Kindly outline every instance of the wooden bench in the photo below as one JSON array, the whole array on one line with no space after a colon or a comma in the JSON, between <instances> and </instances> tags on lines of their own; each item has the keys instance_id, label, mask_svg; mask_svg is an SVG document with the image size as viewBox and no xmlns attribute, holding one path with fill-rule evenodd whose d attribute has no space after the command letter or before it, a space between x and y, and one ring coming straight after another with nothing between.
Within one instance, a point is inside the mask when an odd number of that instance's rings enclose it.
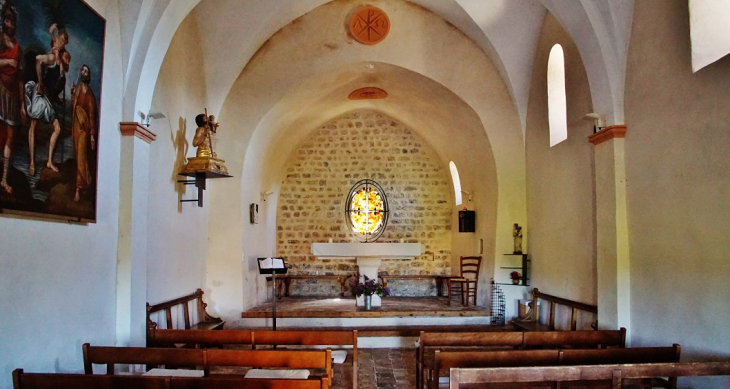
<instances>
[{"instance_id":1,"label":"wooden bench","mask_svg":"<svg viewBox=\"0 0 730 389\"><path fill-rule=\"evenodd\" d=\"M282 288L284 291L284 296L289 297L290 284L292 280L311 280L309 279L318 280L337 280L340 285L340 296L344 297L345 282L352 276L351 274L345 275L289 275L277 275L276 280L277 285L275 285L277 298L282 299ZM271 276L265 278L268 281L273 281Z\"/></svg>"},{"instance_id":2,"label":"wooden bench","mask_svg":"<svg viewBox=\"0 0 730 389\"><path fill-rule=\"evenodd\" d=\"M539 366L620 364L639 363L662 363L679 362L681 347L675 343L672 347L651 347L600 349L534 350L484 351L463 352L459 351L436 351L433 372L433 376L429 377L430 387L436 389L439 385L438 381L440 376L447 376L450 368L483 367L514 367ZM650 382L636 382L651 387L676 388L676 379L671 378L667 380L661 380L655 379Z\"/></svg>"},{"instance_id":3,"label":"wooden bench","mask_svg":"<svg viewBox=\"0 0 730 389\"><path fill-rule=\"evenodd\" d=\"M665 363L623 364L563 366L523 367L501 368L450 368L450 381L449 388L454 389L477 386L481 388L499 387L509 383L511 387L530 388L542 388L560 383L595 381L604 383L606 388L619 389L633 386L623 384L626 380L641 379L650 379L658 377L730 376L730 362L692 362L688 363Z\"/></svg>"},{"instance_id":4,"label":"wooden bench","mask_svg":"<svg viewBox=\"0 0 730 389\"><path fill-rule=\"evenodd\" d=\"M418 389L424 386L425 378L430 376L434 363L434 354L436 350L448 350L452 351L467 350L535 348L541 347L548 348L571 347L590 348L625 347L626 329L622 328L618 330L573 331L501 332L429 332L421 331L419 339L419 346L416 357L416 381Z\"/></svg>"},{"instance_id":5,"label":"wooden bench","mask_svg":"<svg viewBox=\"0 0 730 389\"><path fill-rule=\"evenodd\" d=\"M597 306L574 301L542 293L536 287L532 291L533 298L530 304L530 309L525 318L515 318L510 322L516 329L524 331L555 331L555 324L556 304L565 306L572 309L569 329L572 331L576 331L578 311L582 311L594 314L597 314ZM547 325L540 323L540 301L545 301L549 303L548 311L549 313ZM597 330L597 324L594 322L591 326Z\"/></svg>"},{"instance_id":6,"label":"wooden bench","mask_svg":"<svg viewBox=\"0 0 730 389\"><path fill-rule=\"evenodd\" d=\"M12 373L14 389L66 389L70 388L79 389L152 389L221 389L225 388L238 389L323 389L329 388L329 380L326 376L318 379L260 379L228 378L209 377L205 378L144 376L87 375L83 374L53 373L26 373L21 369L17 369Z\"/></svg>"},{"instance_id":7,"label":"wooden bench","mask_svg":"<svg viewBox=\"0 0 730 389\"><path fill-rule=\"evenodd\" d=\"M270 368L307 369L323 369L327 378L331 383L332 371L331 349L321 350L231 350L209 349L188 349L92 346L87 343L83 345L84 369L86 374L93 374L93 364L107 364L106 374L113 375L115 371L115 364L135 365L144 364L149 366L182 367L203 367L205 376L209 376L211 367L247 367Z\"/></svg>"},{"instance_id":8,"label":"wooden bench","mask_svg":"<svg viewBox=\"0 0 730 389\"><path fill-rule=\"evenodd\" d=\"M260 346L352 346L353 389L357 389L358 355L357 341L358 335L358 330L342 331L333 330L325 331L311 330L307 331L293 330L274 331L268 330L224 330L214 331L192 330L167 330L161 331L157 330L152 332L152 341L156 344L169 344L182 343L193 344L198 347L232 345L250 345L253 350Z\"/></svg>"},{"instance_id":9,"label":"wooden bench","mask_svg":"<svg viewBox=\"0 0 730 389\"><path fill-rule=\"evenodd\" d=\"M168 301L153 305L147 304L147 332L148 346L151 338L150 333L156 330L160 330L157 322L153 321L153 315L161 311L165 312L165 329L175 329L172 313L174 307L182 308L184 321L183 328L187 330L191 329L212 330L217 330L222 329L225 323L222 319L209 315L206 311L207 304L202 300L203 290L197 289L193 294L181 297ZM196 322L191 323L189 303L193 301L196 303L197 318Z\"/></svg>"},{"instance_id":10,"label":"wooden bench","mask_svg":"<svg viewBox=\"0 0 730 389\"><path fill-rule=\"evenodd\" d=\"M384 288L388 286L388 282L391 280L434 280L436 285L437 292L437 296L440 297L443 295L442 291L442 287L445 280L452 278L458 278L458 276L442 275L379 275L379 277L382 281Z\"/></svg>"}]
</instances>

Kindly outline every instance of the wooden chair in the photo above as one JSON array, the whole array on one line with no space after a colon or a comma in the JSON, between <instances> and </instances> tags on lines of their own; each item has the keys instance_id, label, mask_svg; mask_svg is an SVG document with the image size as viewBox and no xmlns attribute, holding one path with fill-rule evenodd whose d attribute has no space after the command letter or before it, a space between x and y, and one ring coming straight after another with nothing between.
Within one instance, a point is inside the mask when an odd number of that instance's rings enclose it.
<instances>
[{"instance_id":1,"label":"wooden chair","mask_svg":"<svg viewBox=\"0 0 730 389\"><path fill-rule=\"evenodd\" d=\"M451 305L452 293L457 290L461 293L462 301L462 305L468 306L469 298L473 296L473 302L476 306L476 301L478 278L482 256L460 256L460 278L454 278L448 279L448 305Z\"/></svg>"}]
</instances>

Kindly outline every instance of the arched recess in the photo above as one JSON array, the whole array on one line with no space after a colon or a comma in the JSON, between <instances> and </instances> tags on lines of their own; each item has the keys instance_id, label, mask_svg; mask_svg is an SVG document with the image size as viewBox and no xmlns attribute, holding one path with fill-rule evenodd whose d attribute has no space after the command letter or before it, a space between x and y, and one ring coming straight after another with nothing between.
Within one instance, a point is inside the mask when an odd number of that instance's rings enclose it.
<instances>
[{"instance_id":1,"label":"arched recess","mask_svg":"<svg viewBox=\"0 0 730 389\"><path fill-rule=\"evenodd\" d=\"M501 137L512 132L516 154L522 153L518 122L508 108L501 112L492 111L512 105L499 77L481 52L472 50L472 65L479 69L487 70L488 76L481 71L473 72L484 87L471 90L470 79L450 81L445 69L438 69L434 76L465 89L466 95L473 93L482 95L471 101L489 120L481 119L473 107L442 84L417 72L380 62L369 61L351 62L344 58L336 58L328 63L312 58L304 68L272 70L281 77L288 74L299 83L298 89L278 92L281 100L270 102L273 106L259 122L249 121L256 129L245 142L246 151L243 165L241 190L243 199L255 200L259 191L275 191L282 176L283 160L310 131L328 119L358 107L374 108L408 124L412 128L429 128L429 134L422 134L438 150L455 146L454 134L462 134L461 149L452 151L453 159L465 166L479 166L493 158L487 132L496 130L495 123L502 123L511 130L500 132ZM247 102L231 105L238 113L230 117L249 118L253 116L252 105L261 104L261 99L251 95L252 91L269 91L280 87L274 84L260 85L260 81L265 78L264 70L284 65L284 63L273 63L265 65L251 63L238 81L242 86L234 89L229 99ZM272 253L275 233L273 209L268 199L266 205L261 211L261 221L270 220L269 225L257 225L252 228L244 223L242 247L249 249L266 242L257 255ZM385 100L350 101L345 98L353 90L368 84L382 86L390 95ZM464 178L474 190L477 184L489 187L480 191L481 200L497 202L499 197L496 179L477 180ZM494 225L498 215L486 209L481 220ZM493 226L489 232L482 230L485 241L496 242ZM402 55L391 55L392 60L403 61ZM311 75L310 69L322 67L318 74ZM456 239L467 240L475 237L460 235ZM441 157L444 164L448 163L450 155ZM243 78L250 83L247 88L243 88ZM507 202L504 211L516 204ZM505 185L509 188L511 179L505 178ZM494 253L494 244L485 251ZM230 115L224 106L223 117ZM351 54L361 55L358 50L352 50ZM475 247L474 243L457 246ZM283 38L275 36L276 42L282 42ZM524 161L515 161L517 168ZM304 69L307 77L299 75ZM423 64L418 63L414 66L423 68ZM429 74L434 70L422 69ZM221 212L220 217L231 213ZM259 295L264 286L259 285ZM483 273L490 274L491 268ZM481 93L490 90L494 93Z\"/></svg>"},{"instance_id":2,"label":"arched recess","mask_svg":"<svg viewBox=\"0 0 730 389\"><path fill-rule=\"evenodd\" d=\"M279 136L287 139L295 137L356 106L345 98L349 92L366 84L382 84L392 94L383 102L365 101L359 106L380 110L413 128L437 128L446 140L432 141L435 149L452 141L450 134L463 133L465 128L480 128L480 137L473 136L462 153L460 165L485 164L493 175L483 182L495 184L480 194L497 206L495 213L485 212L486 220L494 226L478 232L485 241L485 255L492 261L495 254L511 246L509 234L497 234L496 230L510 230L514 220L525 220L524 152L519 119L505 84L492 62L472 40L431 12L407 2L381 3L400 28L391 31L391 38L369 48L352 42L342 23L352 9L352 3L335 1L318 7L280 30L261 46L238 76L217 115L225 130L218 135L218 154L225 159L234 178L216 181L214 190L206 191L206 206L209 216L207 283L223 301L219 307L222 312L239 312L263 297L263 283L249 260L258 256L273 254L273 226L266 211L275 198L269 197L265 205L259 192L275 189L277 175L271 170L276 165L270 156L288 155L281 145L258 139ZM407 101L415 92L405 93L416 83L405 83L380 71L388 63L440 86L440 90L427 89L418 101ZM261 210L260 225L250 226L247 219L248 204L254 201L266 206ZM434 111L453 120L437 127L422 120L432 116ZM478 190L467 187L466 178L462 177L465 189L475 193L474 204L480 204ZM460 117L457 105L467 107L473 113ZM288 120L271 125L277 116ZM249 172L254 172L257 179L249 180ZM494 241L494 248L486 247L489 240ZM205 1L194 12L202 11ZM444 91L458 98L445 97ZM400 99L401 107L391 104ZM475 118L479 126L469 124Z\"/></svg>"}]
</instances>

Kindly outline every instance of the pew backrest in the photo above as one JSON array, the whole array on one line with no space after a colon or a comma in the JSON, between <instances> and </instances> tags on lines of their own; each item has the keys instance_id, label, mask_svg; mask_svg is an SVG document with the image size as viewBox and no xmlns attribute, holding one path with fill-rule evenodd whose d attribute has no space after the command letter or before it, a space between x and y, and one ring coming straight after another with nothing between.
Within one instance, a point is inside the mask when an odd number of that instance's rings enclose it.
<instances>
[{"instance_id":1,"label":"pew backrest","mask_svg":"<svg viewBox=\"0 0 730 389\"><path fill-rule=\"evenodd\" d=\"M183 379L173 378L171 381L171 389L327 389L329 386L329 379L325 376L321 377L305 379L269 379L247 378L232 378L228 377L224 378L211 377L203 378L191 378Z\"/></svg>"},{"instance_id":2,"label":"pew backrest","mask_svg":"<svg viewBox=\"0 0 730 389\"><path fill-rule=\"evenodd\" d=\"M626 329L622 327L618 330L588 330L566 331L530 331L522 332L523 336L522 348L529 348L540 347L545 348L558 348L562 347L571 348L598 348L617 347L621 348L625 347Z\"/></svg>"},{"instance_id":3,"label":"pew backrest","mask_svg":"<svg viewBox=\"0 0 730 389\"><path fill-rule=\"evenodd\" d=\"M532 293L533 297L530 303L530 309L525 318L515 318L510 322L516 329L524 331L553 331L556 329L555 325L556 305L561 305L571 309L570 321L568 324L568 329L574 332L577 328L577 321L579 310L590 314L597 315L598 310L596 306L551 295L540 292L537 288L533 288ZM540 322L541 318L540 309L541 311L542 302L546 302L548 313L547 323L544 324Z\"/></svg>"},{"instance_id":4,"label":"pew backrest","mask_svg":"<svg viewBox=\"0 0 730 389\"><path fill-rule=\"evenodd\" d=\"M324 377L305 379L265 379L235 378L227 377L223 378L213 377L201 378L179 377L129 376L101 375L72 374L64 373L26 373L21 369L16 369L13 373L13 389L20 389L148 389L245 389L325 389L329 387L329 377Z\"/></svg>"},{"instance_id":5,"label":"pew backrest","mask_svg":"<svg viewBox=\"0 0 730 389\"><path fill-rule=\"evenodd\" d=\"M84 369L86 374L93 375L93 364L107 364L107 375L113 375L115 364L123 364L134 365L141 364L158 366L193 367L203 367L207 377L212 366L258 367L271 368L276 367L302 369L323 369L329 380L332 376L332 364L331 349L321 350L233 350L211 349L190 349L92 346L87 343L83 345Z\"/></svg>"},{"instance_id":6,"label":"pew backrest","mask_svg":"<svg viewBox=\"0 0 730 389\"><path fill-rule=\"evenodd\" d=\"M165 312L165 329L187 329L215 330L222 329L225 323L221 318L213 316L207 313L206 309L207 305L202 299L204 291L198 288L195 292L189 295L152 305L147 302L147 329L148 345L154 345L151 340L151 331L162 328L158 322L154 320L154 316L159 312ZM182 328L175 328L175 320L173 320L173 311L177 309L182 309L183 320L182 323ZM190 305L191 301L195 305L197 316L194 320L191 320Z\"/></svg>"},{"instance_id":7,"label":"pew backrest","mask_svg":"<svg viewBox=\"0 0 730 389\"><path fill-rule=\"evenodd\" d=\"M198 346L242 345L253 345L252 331L248 330L219 330L215 331L203 330L192 330L172 329L168 330L152 329L149 334L149 339L153 345L168 345L181 343Z\"/></svg>"},{"instance_id":8,"label":"pew backrest","mask_svg":"<svg viewBox=\"0 0 730 389\"><path fill-rule=\"evenodd\" d=\"M696 362L692 363L664 363L630 364L562 366L492 368L450 368L450 389L457 389L465 385L471 387L478 385L507 383L526 388L533 387L545 387L547 383L578 381L604 381L613 389L621 388L623 379L648 379L658 377L719 376L730 376L730 362Z\"/></svg>"},{"instance_id":9,"label":"pew backrest","mask_svg":"<svg viewBox=\"0 0 730 389\"><path fill-rule=\"evenodd\" d=\"M677 343L670 347L646 347L602 349L533 350L489 351L462 352L436 351L433 372L429 379L432 388L438 388L438 377L447 370L453 368L514 367L543 366L620 364L663 363L679 362L681 348ZM672 388L676 388L676 380L671 379L663 385Z\"/></svg>"},{"instance_id":10,"label":"pew backrest","mask_svg":"<svg viewBox=\"0 0 730 389\"><path fill-rule=\"evenodd\" d=\"M523 338L522 332L460 332L456 333L434 332L430 332L420 331L419 346L416 356L416 382L417 388L422 388L425 374L429 374L431 366L429 366L435 350L451 347L479 347L483 348L494 347L511 347L516 348L522 346Z\"/></svg>"},{"instance_id":11,"label":"pew backrest","mask_svg":"<svg viewBox=\"0 0 730 389\"><path fill-rule=\"evenodd\" d=\"M48 373L26 373L21 369L17 369L12 373L14 389L66 389L70 388L81 389L170 389L170 377L128 376L98 375L74 374Z\"/></svg>"},{"instance_id":12,"label":"pew backrest","mask_svg":"<svg viewBox=\"0 0 730 389\"><path fill-rule=\"evenodd\" d=\"M681 348L677 343L670 347L646 347L606 349L578 349L560 350L560 365L582 365L605 364L657 363L666 363L679 362L680 358Z\"/></svg>"},{"instance_id":13,"label":"pew backrest","mask_svg":"<svg viewBox=\"0 0 730 389\"><path fill-rule=\"evenodd\" d=\"M430 375L430 371L433 367L434 354L435 350L454 350L459 347L468 347L476 349L523 348L556 348L565 347L586 348L625 347L626 329L622 328L617 330L546 331L524 332L519 331L505 332L475 332L441 333L421 331L416 358L416 381L418 389L423 387L424 375Z\"/></svg>"},{"instance_id":14,"label":"pew backrest","mask_svg":"<svg viewBox=\"0 0 730 389\"><path fill-rule=\"evenodd\" d=\"M352 362L353 376L352 385L353 389L357 389L358 365L358 344L357 346L358 330L346 331L308 331L286 330L281 331L265 330L252 331L252 349L262 345L279 346L352 346Z\"/></svg>"},{"instance_id":15,"label":"pew backrest","mask_svg":"<svg viewBox=\"0 0 730 389\"><path fill-rule=\"evenodd\" d=\"M84 364L84 370L86 374L93 374L93 364L103 364L107 366L106 373L110 375L114 374L116 364L134 365L141 364L158 367L163 366L188 367L206 367L205 350L197 349L150 348L134 347L120 347L92 346L87 343L82 345Z\"/></svg>"},{"instance_id":16,"label":"pew backrest","mask_svg":"<svg viewBox=\"0 0 730 389\"><path fill-rule=\"evenodd\" d=\"M353 376L357 377L358 370L357 330L343 331L319 331L281 330L277 331L267 330L219 330L215 331L197 330L155 330L150 331L151 338L155 344L175 344L179 343L194 344L199 346L218 345L250 345L253 350L260 346L352 346L352 360ZM353 379L353 389L357 389L357 382Z\"/></svg>"}]
</instances>

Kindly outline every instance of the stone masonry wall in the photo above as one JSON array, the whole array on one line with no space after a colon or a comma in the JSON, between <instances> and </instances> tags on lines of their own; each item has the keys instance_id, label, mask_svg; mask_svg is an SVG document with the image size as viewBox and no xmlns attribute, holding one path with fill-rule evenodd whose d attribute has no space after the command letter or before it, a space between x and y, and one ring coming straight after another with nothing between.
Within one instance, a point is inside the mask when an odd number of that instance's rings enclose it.
<instances>
[{"instance_id":1,"label":"stone masonry wall","mask_svg":"<svg viewBox=\"0 0 730 389\"><path fill-rule=\"evenodd\" d=\"M452 185L448 168L441 163L435 152L410 129L382 114L370 111L355 111L333 120L316 130L288 161L287 174L280 189L277 217L277 256L284 257L291 266L290 274L356 274L355 260L320 260L311 254L311 243L331 240L336 243L358 242L353 233L349 231L345 219L345 199L352 186L361 179L371 178L382 186L388 199L390 214L387 228L377 242L417 242L425 245L425 254L412 260L384 259L380 269L392 275L449 274L451 258L451 213L453 209ZM291 296L338 296L340 288L336 281L292 281ZM417 296L436 295L435 285L428 281L393 281L389 284L395 296ZM346 296L351 294L348 281Z\"/></svg>"}]
</instances>

